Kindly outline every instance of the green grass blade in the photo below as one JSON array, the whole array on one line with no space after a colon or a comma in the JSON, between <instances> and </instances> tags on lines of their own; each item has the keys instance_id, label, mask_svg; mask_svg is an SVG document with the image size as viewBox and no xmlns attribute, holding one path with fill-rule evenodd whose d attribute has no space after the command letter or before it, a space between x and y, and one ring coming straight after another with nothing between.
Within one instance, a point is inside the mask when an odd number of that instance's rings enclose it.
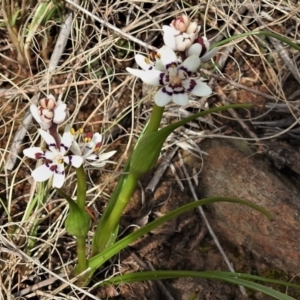
<instances>
[{"instance_id":1,"label":"green grass blade","mask_svg":"<svg viewBox=\"0 0 300 300\"><path fill-rule=\"evenodd\" d=\"M218 202L230 202L235 203L244 204L262 213L269 218L271 218L271 216L266 210L261 207L250 202L239 199L235 199L223 197L217 197L213 198L204 199L183 205L182 207L176 209L141 228L125 237L111 246L106 248L106 249L97 255L89 259L89 263L88 264L92 271L93 271L100 267L100 266L114 255L145 234L153 230L159 226L172 219L187 211L202 205L212 204Z\"/></svg>"},{"instance_id":2,"label":"green grass blade","mask_svg":"<svg viewBox=\"0 0 300 300\"><path fill-rule=\"evenodd\" d=\"M101 283L101 285L112 284L116 285L123 284L133 283L138 281L153 280L172 279L188 277L211 279L219 280L234 284L243 286L250 289L263 293L272 297L276 299L283 300L295 300L295 299L287 295L273 289L257 283L247 280L242 278L250 278L263 281L268 282L299 288L300 286L291 284L281 281L263 278L263 277L249 275L245 274L213 271L209 272L183 271L170 270L168 271L150 271L133 273L122 275L117 276L110 279L106 281Z\"/></svg>"}]
</instances>

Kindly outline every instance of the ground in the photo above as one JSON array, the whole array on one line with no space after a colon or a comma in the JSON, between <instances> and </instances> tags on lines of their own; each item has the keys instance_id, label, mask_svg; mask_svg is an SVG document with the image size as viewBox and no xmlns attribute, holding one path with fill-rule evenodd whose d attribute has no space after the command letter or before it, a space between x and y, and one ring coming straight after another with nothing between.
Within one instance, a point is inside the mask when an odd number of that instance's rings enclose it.
<instances>
[{"instance_id":1,"label":"ground","mask_svg":"<svg viewBox=\"0 0 300 300\"><path fill-rule=\"evenodd\" d=\"M172 104L166 108L162 126L203 109L231 103L250 103L254 107L211 115L193 122L177 131L166 142L157 167L143 176L121 220L120 237L125 235L194 199L189 183L190 178L199 199L216 196L240 197L262 206L276 216L272 223L259 214L231 203L203 207L205 212L232 266L238 272L299 283L297 278L300 250L297 241L300 209L298 205L300 169L299 165L298 104L299 93L298 50L264 34L257 37L241 37L221 46L214 61L202 64L198 76L207 81L214 91L208 99L192 98L188 106L180 109ZM22 150L31 145L39 145L36 135L37 123L28 117L29 105L48 93L59 96L68 104L70 115L69 122L77 129L103 132L105 138L104 149L118 151L113 159L116 164L108 164L102 170L88 169L88 188L87 207L95 220L101 215L116 184L126 160L151 111L155 89L128 75L126 66L134 67L134 54L140 52L144 54L150 50L81 12L76 11L71 4L60 4L47 22L43 21L36 30L27 50L24 38L29 34L23 20L32 21L32 17L20 9L15 28L23 38L19 44L24 46L23 59L5 25L0 27L0 113L0 158L1 174L0 178L1 272L1 299L13 299L17 296L35 299L93 299L77 287L70 287L54 276L71 277L76 257L76 246L74 238L66 233L63 226L67 211L66 201L51 188L47 194L47 199L35 198L42 190L31 180L30 169L35 169L35 161L23 158ZM271 297L249 290L243 291L237 286L214 280L184 278L159 281L149 281L105 287L92 287L96 283L116 274L147 270L229 271L228 267L209 232L201 214L196 208L180 216L144 236L121 252L95 274L87 292L99 299L144 299L267 300ZM218 2L190 1L183 3L178 1L160 2L119 2L100 1L80 4L100 18L153 47L162 47L161 26L169 24L173 18L184 12L202 24L201 35L206 35L212 44L242 33L260 29L280 34L295 43L299 40L299 7L295 1L275 3L261 2ZM47 75L63 20L71 10L74 14L71 33L64 52L52 74ZM69 173L69 180L63 189L69 196L75 196L76 180L73 173ZM268 285L299 300L300 290ZM156 172L175 148L175 153L165 173L158 176ZM96 223L93 219L87 244L88 248ZM152 189L148 186L153 178L158 178L158 184ZM39 3L31 3L35 12ZM5 18L1 14L1 25Z\"/></svg>"}]
</instances>

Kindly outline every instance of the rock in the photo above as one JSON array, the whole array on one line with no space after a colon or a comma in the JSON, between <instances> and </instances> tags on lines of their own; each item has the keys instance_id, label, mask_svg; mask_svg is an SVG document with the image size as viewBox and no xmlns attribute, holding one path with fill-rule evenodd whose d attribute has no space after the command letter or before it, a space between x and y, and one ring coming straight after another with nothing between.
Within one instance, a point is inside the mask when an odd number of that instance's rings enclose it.
<instances>
[{"instance_id":1,"label":"rock","mask_svg":"<svg viewBox=\"0 0 300 300\"><path fill-rule=\"evenodd\" d=\"M300 191L291 180L278 171L267 159L252 152L245 142L235 142L222 139L208 140L201 143L201 149L210 155L204 157L203 168L199 178L198 196L202 198L217 196L224 196L245 199L263 207L269 211L275 219L272 221L268 220L265 216L244 205L229 203L219 203L207 206L209 220L217 235L237 246L241 246L252 253L259 261L268 263L289 273L298 273L300 257ZM185 160L190 169L190 175L192 170L200 160L189 155Z\"/></svg>"}]
</instances>

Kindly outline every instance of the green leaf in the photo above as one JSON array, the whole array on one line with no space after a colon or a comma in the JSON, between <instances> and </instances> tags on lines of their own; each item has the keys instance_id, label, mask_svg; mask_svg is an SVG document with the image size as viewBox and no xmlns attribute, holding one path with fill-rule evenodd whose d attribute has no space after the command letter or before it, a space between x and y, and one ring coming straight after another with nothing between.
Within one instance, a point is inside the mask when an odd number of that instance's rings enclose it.
<instances>
[{"instance_id":1,"label":"green leaf","mask_svg":"<svg viewBox=\"0 0 300 300\"><path fill-rule=\"evenodd\" d=\"M90 224L90 217L87 212L83 209L79 208L79 207L76 202L72 200L72 199L59 189L57 189L60 194L66 199L69 205L69 213L65 222L65 226L66 230L69 234L77 237L78 238L85 238L89 230Z\"/></svg>"},{"instance_id":2,"label":"green leaf","mask_svg":"<svg viewBox=\"0 0 300 300\"><path fill-rule=\"evenodd\" d=\"M133 152L131 157L130 164L130 171L137 176L140 176L148 171L155 166L159 157L160 153L162 147L164 142L171 133L176 129L181 126L186 124L191 121L209 114L217 112L223 111L234 108L250 108L252 105L244 104L233 104L211 109L204 111L198 113L174 123L167 126L158 131L150 133L146 133L140 140Z\"/></svg>"},{"instance_id":3,"label":"green leaf","mask_svg":"<svg viewBox=\"0 0 300 300\"><path fill-rule=\"evenodd\" d=\"M139 281L152 280L172 279L177 278L184 278L189 277L211 279L219 280L243 286L270 296L276 299L283 300L295 300L295 299L287 295L265 286L245 279L253 279L266 282L279 284L286 286L300 288L300 286L277 280L268 279L263 277L244 274L238 273L222 272L216 271L200 272L192 271L185 271L170 270L166 271L150 271L134 273L127 274L116 276L105 281L99 285L115 284L114 285L126 284Z\"/></svg>"},{"instance_id":4,"label":"green leaf","mask_svg":"<svg viewBox=\"0 0 300 300\"><path fill-rule=\"evenodd\" d=\"M91 269L91 274L98 268L102 265L109 259L127 246L145 234L153 230L159 226L172 219L189 210L199 206L204 205L210 204L218 202L228 202L244 204L262 213L269 218L272 216L263 208L248 201L243 200L239 199L236 199L221 197L212 198L204 199L183 205L182 207L176 209L141 228L130 234L114 244L108 247L100 253L96 255L88 260L88 265Z\"/></svg>"}]
</instances>

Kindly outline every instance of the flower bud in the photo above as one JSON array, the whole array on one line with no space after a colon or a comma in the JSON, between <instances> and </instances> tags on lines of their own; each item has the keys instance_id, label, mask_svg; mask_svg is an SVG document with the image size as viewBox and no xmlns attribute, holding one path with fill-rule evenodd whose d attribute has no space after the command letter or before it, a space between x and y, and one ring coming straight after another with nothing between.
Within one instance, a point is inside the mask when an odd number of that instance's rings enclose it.
<instances>
[{"instance_id":1,"label":"flower bud","mask_svg":"<svg viewBox=\"0 0 300 300\"><path fill-rule=\"evenodd\" d=\"M186 33L190 34L194 34L198 32L198 24L196 22L192 22L192 24L191 22L188 28L187 27Z\"/></svg>"},{"instance_id":2,"label":"flower bud","mask_svg":"<svg viewBox=\"0 0 300 300\"><path fill-rule=\"evenodd\" d=\"M174 20L171 22L171 26L173 26L173 27L181 32L185 32L186 31L190 24L190 22L189 18L185 15L180 15L182 16L179 16Z\"/></svg>"},{"instance_id":3,"label":"flower bud","mask_svg":"<svg viewBox=\"0 0 300 300\"><path fill-rule=\"evenodd\" d=\"M41 121L47 123L51 123L53 119L54 114L53 111L52 111L48 109L43 109L41 108L39 109Z\"/></svg>"},{"instance_id":4,"label":"flower bud","mask_svg":"<svg viewBox=\"0 0 300 300\"><path fill-rule=\"evenodd\" d=\"M48 97L44 98L39 101L40 107L45 108L43 109L48 109L50 110L55 108L56 104L55 98L50 94Z\"/></svg>"}]
</instances>

